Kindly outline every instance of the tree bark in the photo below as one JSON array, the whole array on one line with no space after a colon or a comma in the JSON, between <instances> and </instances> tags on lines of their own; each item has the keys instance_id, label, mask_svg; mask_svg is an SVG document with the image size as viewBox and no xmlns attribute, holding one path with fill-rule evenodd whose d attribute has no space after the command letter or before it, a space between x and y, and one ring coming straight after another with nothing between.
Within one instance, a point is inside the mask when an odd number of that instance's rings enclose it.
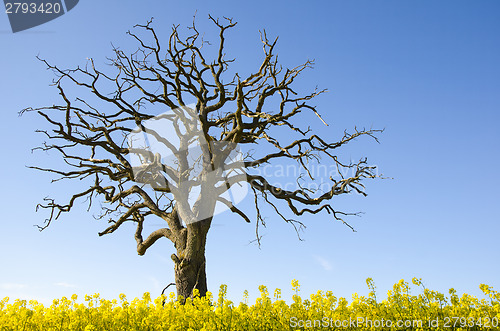
<instances>
[{"instance_id":1,"label":"tree bark","mask_svg":"<svg viewBox=\"0 0 500 331\"><path fill-rule=\"evenodd\" d=\"M194 289L198 290L201 297L205 296L207 291L206 268L205 250L206 238L208 228L203 227L201 221L187 226L185 236L176 244L177 254L172 254L171 257L175 264L175 282L178 298L183 304L186 298L192 298Z\"/></svg>"},{"instance_id":2,"label":"tree bark","mask_svg":"<svg viewBox=\"0 0 500 331\"><path fill-rule=\"evenodd\" d=\"M175 266L175 282L177 291L177 295L180 301L184 302L186 298L191 297L192 299L194 289L197 289L202 297L206 295L207 290L207 286L205 266L205 258L203 255L202 258L192 259L184 259L185 263L184 265L180 264Z\"/></svg>"}]
</instances>

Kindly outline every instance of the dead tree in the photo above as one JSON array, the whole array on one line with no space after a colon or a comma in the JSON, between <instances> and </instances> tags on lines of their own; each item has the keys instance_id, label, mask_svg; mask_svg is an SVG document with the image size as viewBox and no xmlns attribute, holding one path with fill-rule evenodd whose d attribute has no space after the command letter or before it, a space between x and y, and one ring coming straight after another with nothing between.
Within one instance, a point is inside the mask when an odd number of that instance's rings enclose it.
<instances>
[{"instance_id":1,"label":"dead tree","mask_svg":"<svg viewBox=\"0 0 500 331\"><path fill-rule=\"evenodd\" d=\"M50 215L40 229L45 229L64 212L70 212L78 199L88 198L91 206L98 197L103 204L99 218L109 220L108 227L98 235L112 234L125 222L134 222L138 254L143 255L159 238L168 238L173 244L177 253L170 255L175 265L175 282L178 295L184 298L192 296L196 288L202 296L207 292L205 247L216 204L221 204L248 223L255 222L257 239L260 245L259 225L264 225L261 203L268 204L277 216L294 227L297 232L305 225L297 219L304 215L328 212L332 218L349 226L343 217L355 214L339 211L330 204L333 197L354 192L365 195L362 179L376 178L375 167L368 165L366 159L355 162L341 162L336 150L361 136L375 137L380 130L369 129L345 131L334 142L310 132L309 128L297 123L298 114L309 112L326 125L309 101L326 91L317 89L302 95L293 89L294 80L306 69L313 66L312 60L288 70L279 65L274 52L277 38L271 42L263 30L261 37L264 53L260 66L251 74L229 74L228 70L234 60L225 58L225 38L227 31L237 24L230 19L215 19L208 16L219 32L217 44L213 46L202 38L194 23L188 27L188 36L183 38L179 26L174 26L165 46L160 46L160 40L150 21L144 25L136 25L128 34L138 42L137 51L129 53L114 47L109 72L99 70L91 58L85 66L72 69L61 69L45 60L39 59L57 75L53 82L61 97L61 104L22 110L38 112L52 128L38 131L46 135L46 142L36 149L59 152L68 168L61 170L36 166L32 168L56 174L58 179L87 180L88 186L68 197L68 202L62 205L49 198L36 207L49 209ZM282 188L273 178L266 178L258 169L278 163L292 162L304 172L295 189ZM303 185L303 180L315 181L310 168L319 161L336 169L336 175L328 178L328 188L314 189ZM132 145L130 137L146 133L165 146L173 162L165 162L165 156L145 145L140 148ZM237 185L247 187L252 205L251 210L243 210L223 195ZM169 120L178 137L176 146L150 123L160 119ZM164 221L166 225L142 237L145 220L155 217ZM86 93L71 98L67 83L74 84L74 90ZM194 141L198 147L195 162L188 151ZM239 155L239 164L228 162L230 155ZM199 196L194 203L187 201L194 190ZM211 58L207 58L207 47L214 52Z\"/></svg>"}]
</instances>

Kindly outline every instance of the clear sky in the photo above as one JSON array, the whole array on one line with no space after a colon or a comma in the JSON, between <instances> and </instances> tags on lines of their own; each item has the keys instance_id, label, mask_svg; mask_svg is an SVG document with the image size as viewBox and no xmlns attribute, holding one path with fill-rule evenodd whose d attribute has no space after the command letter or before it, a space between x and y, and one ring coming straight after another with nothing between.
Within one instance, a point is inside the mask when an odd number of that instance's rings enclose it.
<instances>
[{"instance_id":1,"label":"clear sky","mask_svg":"<svg viewBox=\"0 0 500 331\"><path fill-rule=\"evenodd\" d=\"M500 132L500 2L495 0L403 1L188 1L82 1L71 11L56 20L24 32L12 34L6 14L0 14L0 86L3 116L1 126L3 188L1 192L0 297L36 299L46 303L62 295L99 293L106 298L115 298L122 292L133 298L147 291L158 296L165 285L174 280L171 243L165 238L147 251L146 256L137 256L132 227L124 227L112 235L99 238L97 233L106 227L81 206L62 217L41 234L33 225L42 223L47 213L35 211L35 205L47 196L61 199L80 188L79 183L49 184L52 176L29 169L25 165L61 165L56 154L30 153L44 138L33 131L48 125L33 113L19 118L17 112L25 107L51 105L60 101L56 88L48 86L53 76L34 56L38 55L62 67L82 66L91 56L101 68L111 54L111 44L133 50L135 43L124 32L154 16L154 26L165 41L173 24L189 25L195 12L200 30L207 31L206 39L217 37L207 18L209 13L216 17L229 16L240 22L227 36L227 56L236 58L240 72L254 71L262 55L258 30L265 28L270 36L280 36L277 52L284 65L293 66L315 58L315 68L305 73L297 86L306 92L317 86L331 91L314 101L329 127L322 126L314 115L302 117L320 134L333 140L345 130L360 127L386 128L378 143L364 138L347 147L342 155L355 159L364 156L391 179L370 181L367 186L368 197L346 196L332 202L340 210L366 213L350 220L356 233L324 214L301 218L308 228L302 234L304 241L298 241L293 229L270 212L260 249L250 241L255 239L255 224L248 224L227 212L217 216L207 238L207 269L209 289L216 292L220 284L228 284L229 297L239 303L246 288L254 299L259 284L281 288L286 299L291 293L290 281L296 277L302 285L302 294L331 289L335 295L350 297L352 293L368 294L365 279L372 276L382 299L397 280L421 277L428 288L446 292L452 286L459 292L480 295L479 284L485 283L500 290L498 176Z\"/></svg>"}]
</instances>

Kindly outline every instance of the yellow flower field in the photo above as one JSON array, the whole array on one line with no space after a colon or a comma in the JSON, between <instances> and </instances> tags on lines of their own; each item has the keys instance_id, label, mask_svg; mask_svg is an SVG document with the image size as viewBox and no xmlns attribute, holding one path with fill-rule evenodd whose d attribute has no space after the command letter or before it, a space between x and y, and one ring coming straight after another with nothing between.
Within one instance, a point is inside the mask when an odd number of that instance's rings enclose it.
<instances>
[{"instance_id":1,"label":"yellow flower field","mask_svg":"<svg viewBox=\"0 0 500 331\"><path fill-rule=\"evenodd\" d=\"M300 286L297 280L292 280L292 287L295 293L290 304L281 299L281 289L276 289L271 297L266 286L259 286L260 296L253 305L247 304L248 292L244 291L245 301L237 305L226 298L227 286L222 284L216 299L209 293L204 299L198 296L181 306L173 294L152 299L149 293L145 293L141 299L136 298L129 302L123 293L118 299L108 300L100 298L99 294L84 297L86 303L78 303L76 294L69 298L56 299L50 307L46 307L34 300L27 301L18 299L11 302L8 297L0 301L0 330L196 330L500 330L500 294L487 285L479 285L486 298L481 299L465 294L459 297L454 289L449 289L449 295L426 289L420 279L413 278L413 285L421 288L416 296L410 292L410 284L402 280L393 286L384 300L376 298L374 282L370 278L366 280L371 293L366 297L353 294L350 304L344 297L337 298L331 291L314 293L307 299L302 299L299 294Z\"/></svg>"}]
</instances>

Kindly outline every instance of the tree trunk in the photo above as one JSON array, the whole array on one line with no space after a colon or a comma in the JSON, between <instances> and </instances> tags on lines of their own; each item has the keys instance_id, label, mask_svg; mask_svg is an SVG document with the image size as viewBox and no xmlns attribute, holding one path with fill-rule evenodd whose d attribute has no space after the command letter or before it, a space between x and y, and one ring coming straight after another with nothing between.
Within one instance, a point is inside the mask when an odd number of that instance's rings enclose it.
<instances>
[{"instance_id":1,"label":"tree trunk","mask_svg":"<svg viewBox=\"0 0 500 331\"><path fill-rule=\"evenodd\" d=\"M202 297L206 295L207 289L205 252L206 236L208 228L204 231L200 223L188 225L183 240L176 246L177 250L177 255L172 253L172 259L175 264L175 282L178 299L183 303L187 297L193 297L193 290L197 289Z\"/></svg>"},{"instance_id":2,"label":"tree trunk","mask_svg":"<svg viewBox=\"0 0 500 331\"><path fill-rule=\"evenodd\" d=\"M205 257L203 256L200 258L193 258L189 259L185 258L182 262L175 267L175 282L177 291L177 295L180 301L184 302L184 298L193 297L193 289L198 289L200 296L205 296L207 291L207 286L205 266Z\"/></svg>"}]
</instances>

